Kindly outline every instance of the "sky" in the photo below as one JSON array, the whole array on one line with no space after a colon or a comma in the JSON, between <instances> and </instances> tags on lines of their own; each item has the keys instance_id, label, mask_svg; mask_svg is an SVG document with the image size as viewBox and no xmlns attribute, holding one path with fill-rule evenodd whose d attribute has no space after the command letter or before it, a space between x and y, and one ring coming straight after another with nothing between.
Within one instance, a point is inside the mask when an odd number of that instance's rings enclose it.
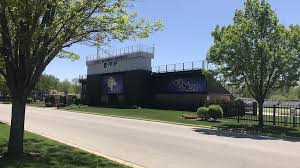
<instances>
[{"instance_id":1,"label":"sky","mask_svg":"<svg viewBox=\"0 0 300 168\"><path fill-rule=\"evenodd\" d=\"M136 0L135 9L139 12L140 16L149 20L155 20L162 19L165 27L163 31L152 34L149 38L141 40L128 40L122 43L115 41L109 44L109 48L114 49L122 48L129 46L140 44L151 46L155 45L155 57L152 62L152 66L204 60L208 50L212 44L213 40L211 36L212 31L216 25L227 25L232 23L235 10L243 8L244 0ZM85 75L87 70L86 65L86 56L96 54L96 48L89 47L85 45L74 45L67 49L81 56L80 60L73 61L58 58L52 61L46 69L44 73L53 75L59 78L60 80L78 78L79 75ZM300 24L300 13L299 9L300 5L300 0L269 0L272 7L276 12L281 23L285 25L296 24Z\"/></svg>"}]
</instances>

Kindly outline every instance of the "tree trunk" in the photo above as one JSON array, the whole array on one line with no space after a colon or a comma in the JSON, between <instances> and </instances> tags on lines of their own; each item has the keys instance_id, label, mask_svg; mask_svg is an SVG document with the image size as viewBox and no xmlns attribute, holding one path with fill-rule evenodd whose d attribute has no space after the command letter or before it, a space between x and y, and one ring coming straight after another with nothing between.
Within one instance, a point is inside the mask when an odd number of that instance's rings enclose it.
<instances>
[{"instance_id":1,"label":"tree trunk","mask_svg":"<svg viewBox=\"0 0 300 168\"><path fill-rule=\"evenodd\" d=\"M259 119L258 125L261 129L264 125L263 116L263 105L264 101L258 101L259 113L258 119Z\"/></svg>"},{"instance_id":2,"label":"tree trunk","mask_svg":"<svg viewBox=\"0 0 300 168\"><path fill-rule=\"evenodd\" d=\"M24 128L25 114L26 100L26 96L15 96L14 98L13 96L12 109L12 114L11 121L10 134L8 147L8 151L7 153L9 157L20 157L23 153L23 148Z\"/></svg>"}]
</instances>

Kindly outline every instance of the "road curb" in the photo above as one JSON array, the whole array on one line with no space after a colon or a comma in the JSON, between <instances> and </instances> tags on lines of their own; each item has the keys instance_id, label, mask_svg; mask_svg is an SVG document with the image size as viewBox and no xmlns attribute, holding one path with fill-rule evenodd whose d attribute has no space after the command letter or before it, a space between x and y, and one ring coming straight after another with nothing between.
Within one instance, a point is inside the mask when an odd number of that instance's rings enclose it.
<instances>
[{"instance_id":1,"label":"road curb","mask_svg":"<svg viewBox=\"0 0 300 168\"><path fill-rule=\"evenodd\" d=\"M182 126L186 126L202 128L208 128L212 129L214 127L209 126L199 125L191 124L179 123L166 121L158 120L148 119L140 118L130 117L114 115L106 114L101 114L89 112L85 112L70 110L59 109L59 110L67 112L71 112L85 114L94 115L110 117L121 118L126 119L137 120L153 122L169 124L177 125Z\"/></svg>"},{"instance_id":2,"label":"road curb","mask_svg":"<svg viewBox=\"0 0 300 168\"><path fill-rule=\"evenodd\" d=\"M138 118L132 117L122 116L107 114L102 114L90 112L83 112L74 110L70 110L60 109L55 108L54 110L64 111L67 112L71 112L85 114L94 115L103 116L119 118L129 119L136 120L146 121L153 122L163 123L177 125L184 126L188 126L202 128L214 128L210 126L199 125L191 124L179 123L166 121L158 120L148 119L142 118ZM41 108L43 107L39 107L29 106L31 108ZM52 109L53 111L53 108Z\"/></svg>"},{"instance_id":3,"label":"road curb","mask_svg":"<svg viewBox=\"0 0 300 168\"><path fill-rule=\"evenodd\" d=\"M188 126L192 127L209 129L221 131L225 132L234 133L242 135L247 135L250 137L260 137L274 139L279 139L291 141L300 141L300 137L296 137L281 135L275 135L254 133L245 131L229 130L220 129L216 127L212 126L207 126L191 124L180 123L164 121L160 120L156 120L139 118L122 116L106 114L102 114L89 112L84 112L72 110L57 109L59 110L67 112L71 112L85 114L102 116L119 118L135 120L147 121L152 122L162 123L169 124L177 125L182 126Z\"/></svg>"},{"instance_id":4,"label":"road curb","mask_svg":"<svg viewBox=\"0 0 300 168\"><path fill-rule=\"evenodd\" d=\"M59 138L52 136L47 135L41 132L36 131L31 129L24 129L27 131L31 133L33 133L44 137L58 142L69 146L77 148L92 154L105 158L112 161L116 162L120 164L134 168L147 168L145 167L129 161L112 156L101 152L98 152L94 150L91 148L85 147L81 145L76 144L71 142L68 142ZM10 125L10 123L2 121L4 123L8 125Z\"/></svg>"},{"instance_id":5,"label":"road curb","mask_svg":"<svg viewBox=\"0 0 300 168\"><path fill-rule=\"evenodd\" d=\"M102 116L119 118L135 120L147 121L152 122L162 123L169 124L177 125L182 126L188 126L192 127L209 129L221 131L231 133L235 133L241 135L247 135L250 137L261 137L273 139L279 139L291 141L300 141L300 137L295 137L283 135L266 134L262 133L249 132L245 131L232 130L220 129L216 127L211 126L207 126L191 124L179 123L166 121L158 120L147 119L131 117L121 116L116 115L104 114L89 112L84 112L73 110L58 109L56 108L55 110L61 111L78 113L91 115ZM40 107L32 107L31 105L31 108L42 108Z\"/></svg>"}]
</instances>

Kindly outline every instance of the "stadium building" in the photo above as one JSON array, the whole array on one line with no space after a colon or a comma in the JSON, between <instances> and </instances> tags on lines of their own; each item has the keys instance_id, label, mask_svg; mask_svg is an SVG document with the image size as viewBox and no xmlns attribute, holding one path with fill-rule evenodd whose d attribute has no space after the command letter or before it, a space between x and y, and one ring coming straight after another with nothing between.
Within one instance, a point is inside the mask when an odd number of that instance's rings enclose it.
<instances>
[{"instance_id":1,"label":"stadium building","mask_svg":"<svg viewBox=\"0 0 300 168\"><path fill-rule=\"evenodd\" d=\"M154 47L147 47L139 45L114 51L109 53L107 52L88 57L86 62L87 68L87 75L79 77L82 85L81 94L82 101L89 105L96 106L117 106L121 107L136 106L162 108L185 109L196 109L199 105L203 104L205 100L219 97L227 99L231 99L232 97L229 92L216 82L208 81L202 72L206 66L205 61L194 62L152 67L151 62L154 57Z\"/></svg>"}]
</instances>

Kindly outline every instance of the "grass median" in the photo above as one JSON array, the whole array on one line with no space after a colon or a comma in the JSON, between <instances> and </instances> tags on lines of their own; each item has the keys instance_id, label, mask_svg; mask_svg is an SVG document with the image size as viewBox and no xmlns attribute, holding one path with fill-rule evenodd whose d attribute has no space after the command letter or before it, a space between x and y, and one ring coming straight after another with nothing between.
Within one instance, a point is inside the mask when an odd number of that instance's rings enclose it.
<instances>
[{"instance_id":1,"label":"grass median","mask_svg":"<svg viewBox=\"0 0 300 168\"><path fill-rule=\"evenodd\" d=\"M270 135L300 137L300 127L295 127L295 128L277 125L277 126L270 125L266 125L263 129L259 128L255 122L251 123L246 121L238 123L237 124L237 120L220 120L216 122L201 121L197 120L193 120L185 119L181 117L183 114L188 115L195 115L195 112L185 111L168 110L150 109L143 108L137 109L128 109L108 108L96 107L78 106L74 105L69 107L64 108L65 110L84 113L90 113L102 115L109 115L142 119L156 120L176 123L183 124L190 124L194 125L203 126L213 127L222 130L226 130L244 132L253 133L257 134Z\"/></svg>"},{"instance_id":2,"label":"grass median","mask_svg":"<svg viewBox=\"0 0 300 168\"><path fill-rule=\"evenodd\" d=\"M0 167L3 168L66 168L125 168L126 166L121 165L112 161L106 159L83 151L60 143L38 135L32 133L26 132L24 142L24 149L26 153L35 154L34 157L30 157L17 160L9 160L4 158L0 158ZM9 132L9 126L4 124L0 123L0 151L2 156L6 152Z\"/></svg>"}]
</instances>

